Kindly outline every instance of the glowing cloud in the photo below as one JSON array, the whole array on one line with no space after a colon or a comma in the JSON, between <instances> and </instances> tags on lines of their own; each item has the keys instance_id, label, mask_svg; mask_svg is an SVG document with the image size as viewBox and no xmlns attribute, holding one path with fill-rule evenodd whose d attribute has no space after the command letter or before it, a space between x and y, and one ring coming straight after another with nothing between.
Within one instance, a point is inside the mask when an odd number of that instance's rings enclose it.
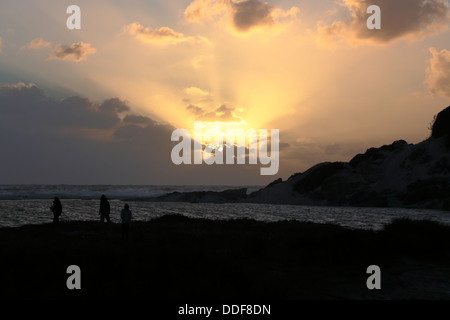
<instances>
[{"instance_id":1,"label":"glowing cloud","mask_svg":"<svg viewBox=\"0 0 450 320\"><path fill-rule=\"evenodd\" d=\"M195 69L200 69L205 61L214 59L214 55L201 55L196 57L191 60L192 67Z\"/></svg>"},{"instance_id":2,"label":"glowing cloud","mask_svg":"<svg viewBox=\"0 0 450 320\"><path fill-rule=\"evenodd\" d=\"M185 93L192 96L209 96L212 94L208 92L196 87L189 87L184 90Z\"/></svg>"},{"instance_id":3,"label":"glowing cloud","mask_svg":"<svg viewBox=\"0 0 450 320\"><path fill-rule=\"evenodd\" d=\"M223 15L225 11L229 11L229 6L230 0L195 0L189 4L184 13L186 20L190 22L201 22L212 19L217 16Z\"/></svg>"},{"instance_id":4,"label":"glowing cloud","mask_svg":"<svg viewBox=\"0 0 450 320\"><path fill-rule=\"evenodd\" d=\"M240 110L234 107L230 107L224 104L217 108L212 111L208 111L203 108L196 105L191 104L185 108L192 114L195 115L197 120L219 122L245 122L242 118L235 113Z\"/></svg>"},{"instance_id":5,"label":"glowing cloud","mask_svg":"<svg viewBox=\"0 0 450 320\"><path fill-rule=\"evenodd\" d=\"M426 82L428 83L430 92L435 95L440 94L444 95L450 98L450 51L444 49L439 52L434 48L430 48L430 52L431 52L433 56L429 62L429 67L427 71L428 76Z\"/></svg>"},{"instance_id":6,"label":"glowing cloud","mask_svg":"<svg viewBox=\"0 0 450 320\"><path fill-rule=\"evenodd\" d=\"M318 40L323 43L334 42L337 40L342 40L352 45L369 44L376 45L384 45L399 39L421 39L427 36L434 35L447 28L447 24L449 20L449 7L447 2L442 0L342 0L341 5L350 11L351 15L348 19L340 20L335 21L329 25L319 24L318 33ZM370 15L366 12L369 5L376 5L380 7L382 14L381 16L382 26L381 30L369 30L366 25L368 19Z\"/></svg>"},{"instance_id":7,"label":"glowing cloud","mask_svg":"<svg viewBox=\"0 0 450 320\"><path fill-rule=\"evenodd\" d=\"M96 53L96 49L91 47L90 43L78 42L79 43L74 43L70 45L64 45L58 44L54 50L50 54L48 57L49 60L69 60L79 62L85 59L87 55Z\"/></svg>"},{"instance_id":8,"label":"glowing cloud","mask_svg":"<svg viewBox=\"0 0 450 320\"><path fill-rule=\"evenodd\" d=\"M124 27L122 34L126 34L134 36L135 38L144 43L147 43L164 46L173 44L186 43L194 44L195 43L210 43L206 38L199 36L185 36L184 34L177 32L172 29L168 27L162 27L158 29L153 29L144 27L139 22L134 22Z\"/></svg>"},{"instance_id":9,"label":"glowing cloud","mask_svg":"<svg viewBox=\"0 0 450 320\"><path fill-rule=\"evenodd\" d=\"M28 43L21 48L35 49L52 46L51 45L51 43L46 41L42 38L36 38Z\"/></svg>"},{"instance_id":10,"label":"glowing cloud","mask_svg":"<svg viewBox=\"0 0 450 320\"><path fill-rule=\"evenodd\" d=\"M287 11L277 8L266 2L259 0L243 0L239 1L229 0L194 0L186 9L184 13L187 21L192 22L218 21L223 20L236 31L239 33L246 33L252 30L260 28L271 28L280 23L287 18L291 19L295 18L299 8L293 7Z\"/></svg>"}]
</instances>

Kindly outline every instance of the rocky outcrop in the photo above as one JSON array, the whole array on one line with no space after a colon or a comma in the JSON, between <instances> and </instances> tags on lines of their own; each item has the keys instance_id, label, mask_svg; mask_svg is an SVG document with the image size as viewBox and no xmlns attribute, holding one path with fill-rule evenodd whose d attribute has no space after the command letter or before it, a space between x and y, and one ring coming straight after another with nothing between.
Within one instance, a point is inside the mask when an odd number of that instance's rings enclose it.
<instances>
[{"instance_id":1,"label":"rocky outcrop","mask_svg":"<svg viewBox=\"0 0 450 320\"><path fill-rule=\"evenodd\" d=\"M348 162L323 163L315 166L303 173L299 173L292 176L286 181L269 186L250 195L245 201L296 204L335 205L359 206L398 207L417 207L443 209L450 209L450 151L447 145L450 133L450 107L443 111L437 116L432 129L432 137L416 145L410 144L403 140L398 140L391 144L376 148L370 148L363 154L358 154Z\"/></svg>"},{"instance_id":2,"label":"rocky outcrop","mask_svg":"<svg viewBox=\"0 0 450 320\"><path fill-rule=\"evenodd\" d=\"M435 138L439 138L445 136L449 136L450 134L450 106L449 106L438 114L436 117L432 126L432 137Z\"/></svg>"},{"instance_id":3,"label":"rocky outcrop","mask_svg":"<svg viewBox=\"0 0 450 320\"><path fill-rule=\"evenodd\" d=\"M449 107L440 112L435 118L432 127L432 137L436 139L437 138L439 138L444 137L446 146L450 149L450 105Z\"/></svg>"}]
</instances>

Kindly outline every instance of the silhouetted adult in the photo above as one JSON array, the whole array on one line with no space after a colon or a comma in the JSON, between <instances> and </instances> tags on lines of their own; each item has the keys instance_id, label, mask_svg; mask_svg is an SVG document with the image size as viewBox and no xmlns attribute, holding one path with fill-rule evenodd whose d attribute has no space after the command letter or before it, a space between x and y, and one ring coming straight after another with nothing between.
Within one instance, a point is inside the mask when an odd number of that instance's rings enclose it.
<instances>
[{"instance_id":1,"label":"silhouetted adult","mask_svg":"<svg viewBox=\"0 0 450 320\"><path fill-rule=\"evenodd\" d=\"M132 218L132 213L129 209L129 205L127 204L125 204L124 209L123 208L121 212L122 228L122 239L128 238L129 226L131 222Z\"/></svg>"},{"instance_id":2,"label":"silhouetted adult","mask_svg":"<svg viewBox=\"0 0 450 320\"><path fill-rule=\"evenodd\" d=\"M102 223L106 219L107 222L111 222L110 219L110 205L105 195L102 195L100 201L100 206L99 210L100 220Z\"/></svg>"},{"instance_id":3,"label":"silhouetted adult","mask_svg":"<svg viewBox=\"0 0 450 320\"><path fill-rule=\"evenodd\" d=\"M53 223L56 224L59 222L59 217L61 216L62 212L62 205L58 197L55 197L53 201L53 204L51 208L50 206L50 209L53 213Z\"/></svg>"}]
</instances>

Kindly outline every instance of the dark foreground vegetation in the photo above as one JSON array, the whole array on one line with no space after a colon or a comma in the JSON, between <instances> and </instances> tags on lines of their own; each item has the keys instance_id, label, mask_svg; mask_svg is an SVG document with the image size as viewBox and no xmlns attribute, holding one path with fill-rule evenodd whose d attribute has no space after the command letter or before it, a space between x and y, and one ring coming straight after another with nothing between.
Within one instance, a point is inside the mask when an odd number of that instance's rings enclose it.
<instances>
[{"instance_id":1,"label":"dark foreground vegetation","mask_svg":"<svg viewBox=\"0 0 450 320\"><path fill-rule=\"evenodd\" d=\"M297 222L262 223L250 220L218 221L191 219L180 216L166 216L147 222L137 222L131 225L129 240L122 240L120 225L95 222L67 222L54 226L49 224L0 229L0 270L2 277L0 289L0 298L78 298L101 299L115 298L198 299L389 299L450 299L450 227L427 221L396 220L381 231L347 229L339 226ZM66 268L71 265L78 265L81 269L81 290L68 290ZM381 290L368 290L365 283L370 275L365 272L370 265L378 265L381 269Z\"/></svg>"}]
</instances>

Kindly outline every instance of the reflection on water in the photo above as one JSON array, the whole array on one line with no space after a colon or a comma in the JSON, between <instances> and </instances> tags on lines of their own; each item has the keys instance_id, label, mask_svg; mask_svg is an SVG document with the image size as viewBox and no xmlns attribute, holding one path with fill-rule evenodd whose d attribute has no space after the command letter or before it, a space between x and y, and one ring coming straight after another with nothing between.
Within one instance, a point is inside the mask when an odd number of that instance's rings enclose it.
<instances>
[{"instance_id":1,"label":"reflection on water","mask_svg":"<svg viewBox=\"0 0 450 320\"><path fill-rule=\"evenodd\" d=\"M450 212L436 210L414 209L380 208L328 207L299 206L289 205L247 204L207 204L175 203L129 202L135 220L146 221L159 216L171 214L179 214L190 217L214 219L232 219L247 218L270 222L284 220L290 220L307 221L321 223L332 223L354 228L371 229L380 229L394 218L407 217L414 219L428 219L441 222L450 225ZM52 214L50 210L51 200L1 200L0 205L0 227L13 227L28 224L35 224L48 223L52 221ZM99 206L99 200L62 200L63 210L61 221L76 220L99 220L98 210ZM119 200L110 200L111 206L111 218L113 222L120 222L120 211L125 203Z\"/></svg>"}]
</instances>

